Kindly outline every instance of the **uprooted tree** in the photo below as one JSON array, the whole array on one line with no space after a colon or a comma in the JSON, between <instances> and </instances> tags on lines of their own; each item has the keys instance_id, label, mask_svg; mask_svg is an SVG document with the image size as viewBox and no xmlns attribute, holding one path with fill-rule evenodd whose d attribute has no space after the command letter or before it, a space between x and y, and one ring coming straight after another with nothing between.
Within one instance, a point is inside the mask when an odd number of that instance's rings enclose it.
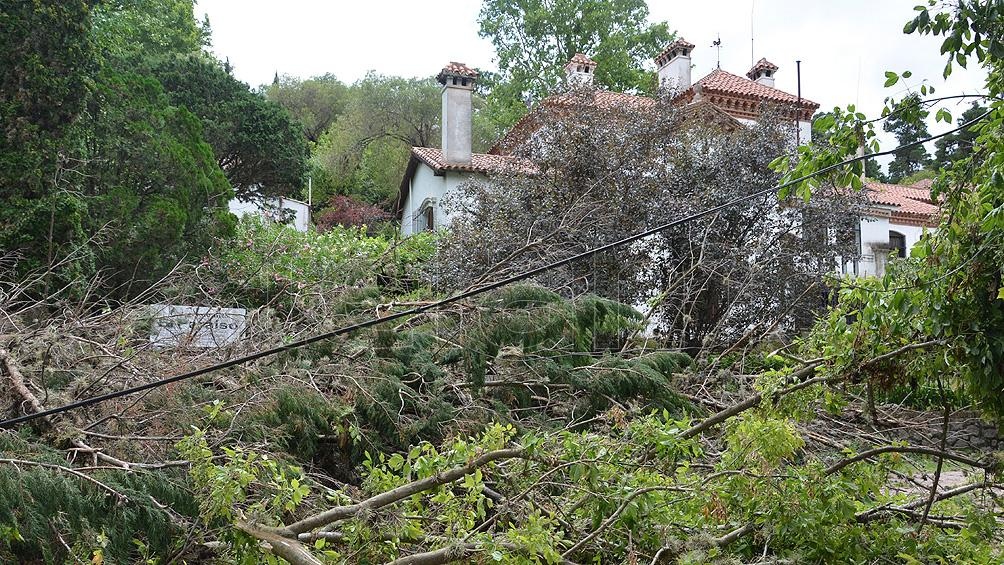
<instances>
[{"instance_id":1,"label":"uprooted tree","mask_svg":"<svg viewBox=\"0 0 1004 565\"><path fill-rule=\"evenodd\" d=\"M524 163L481 182L467 182L448 200L452 221L434 268L448 288L461 288L509 276L754 193L760 196L707 217L662 232L634 244L553 270L537 278L545 285L573 296L587 291L641 308L667 345L696 353L778 333L795 333L808 327L826 300L824 278L855 253L853 233L864 198L856 192L831 190L806 204L795 198L779 201L770 190L780 177L767 165L787 148L792 134L780 119L768 116L755 126L747 127L705 104L683 109L672 106L669 99L641 99L615 106L596 99L591 88L551 97L543 107L546 124L516 156Z\"/></svg>"}]
</instances>

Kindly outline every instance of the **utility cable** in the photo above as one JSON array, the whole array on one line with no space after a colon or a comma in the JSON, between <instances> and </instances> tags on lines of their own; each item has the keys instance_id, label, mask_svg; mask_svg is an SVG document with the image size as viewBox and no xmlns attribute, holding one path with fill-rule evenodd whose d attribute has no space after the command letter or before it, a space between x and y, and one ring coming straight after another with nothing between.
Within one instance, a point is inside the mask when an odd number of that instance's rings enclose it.
<instances>
[{"instance_id":1,"label":"utility cable","mask_svg":"<svg viewBox=\"0 0 1004 565\"><path fill-rule=\"evenodd\" d=\"M23 415L0 422L0 429L13 427L37 419L55 415L207 374L267 357L295 350L318 342L426 312L518 282L523 281L548 271L637 241L671 228L697 220L751 200L803 182L856 162L896 153L960 131L989 116L989 111L975 119L952 130L904 145L891 150L855 157L823 168L802 177L765 189L732 199L724 203L634 234L624 238L480 287L463 292L422 306L367 320L286 344L258 351L229 360L128 388L95 396L38 412Z\"/></svg>"}]
</instances>

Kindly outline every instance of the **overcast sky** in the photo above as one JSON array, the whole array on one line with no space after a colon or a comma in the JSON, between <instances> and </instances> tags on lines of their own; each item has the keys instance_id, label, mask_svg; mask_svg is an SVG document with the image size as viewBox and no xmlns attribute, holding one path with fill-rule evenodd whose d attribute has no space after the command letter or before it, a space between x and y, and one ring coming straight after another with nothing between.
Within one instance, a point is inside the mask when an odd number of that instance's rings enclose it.
<instances>
[{"instance_id":1,"label":"overcast sky","mask_svg":"<svg viewBox=\"0 0 1004 565\"><path fill-rule=\"evenodd\" d=\"M924 78L941 94L978 92L984 76L979 70L957 71L946 81L940 79L944 61L938 53L939 39L902 34L903 24L914 14L912 7L921 0L649 0L652 21L667 21L671 30L696 45L693 55L695 81L715 68L717 54L711 43L721 34L721 68L742 76L751 67L751 24L752 20L752 58L764 57L779 66L776 87L794 93L796 88L795 60L802 60L802 96L820 103L824 110L853 103L870 115L878 115L886 95L902 95L901 89L883 89L884 70L912 70L911 84L919 86ZM459 61L483 69L496 69L492 44L478 37L476 19L480 4L477 0L366 0L359 2L333 2L317 0L198 0L196 15L208 14L213 33L213 50L220 59L229 58L238 78L254 86L270 83L276 72L305 78L330 72L349 84L371 70L387 75L432 76L448 61ZM949 106L957 117L965 107ZM932 124L932 132L946 127Z\"/></svg>"}]
</instances>

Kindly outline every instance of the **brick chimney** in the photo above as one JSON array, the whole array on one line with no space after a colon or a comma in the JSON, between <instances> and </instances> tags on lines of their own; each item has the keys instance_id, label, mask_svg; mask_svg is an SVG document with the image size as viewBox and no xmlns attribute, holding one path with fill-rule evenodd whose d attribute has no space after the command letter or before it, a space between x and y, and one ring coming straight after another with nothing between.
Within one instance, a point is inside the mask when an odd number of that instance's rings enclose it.
<instances>
[{"instance_id":1,"label":"brick chimney","mask_svg":"<svg viewBox=\"0 0 1004 565\"><path fill-rule=\"evenodd\" d=\"M436 79L442 86L442 116L441 120L442 140L442 152L447 162L457 164L470 164L472 156L472 136L471 132L472 116L472 92L478 72L462 63L451 62L441 70Z\"/></svg>"},{"instance_id":2,"label":"brick chimney","mask_svg":"<svg viewBox=\"0 0 1004 565\"><path fill-rule=\"evenodd\" d=\"M660 89L670 89L677 92L687 89L691 86L691 53L695 45L681 38L673 42L667 47L654 59L658 70L658 85Z\"/></svg>"},{"instance_id":3,"label":"brick chimney","mask_svg":"<svg viewBox=\"0 0 1004 565\"><path fill-rule=\"evenodd\" d=\"M747 77L756 82L774 88L775 80L774 76L779 67L762 58L747 72Z\"/></svg>"},{"instance_id":4,"label":"brick chimney","mask_svg":"<svg viewBox=\"0 0 1004 565\"><path fill-rule=\"evenodd\" d=\"M595 71L597 67L597 63L582 53L576 53L566 65L565 67L567 84L572 87L579 86L591 86L593 83Z\"/></svg>"}]
</instances>

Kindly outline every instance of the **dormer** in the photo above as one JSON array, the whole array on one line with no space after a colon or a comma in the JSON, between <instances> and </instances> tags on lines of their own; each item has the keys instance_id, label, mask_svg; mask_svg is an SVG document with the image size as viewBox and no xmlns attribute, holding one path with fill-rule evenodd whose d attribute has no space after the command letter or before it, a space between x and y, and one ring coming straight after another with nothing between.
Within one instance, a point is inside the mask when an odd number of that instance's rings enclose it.
<instances>
[{"instance_id":1,"label":"dormer","mask_svg":"<svg viewBox=\"0 0 1004 565\"><path fill-rule=\"evenodd\" d=\"M569 86L592 86L597 63L582 53L576 53L565 66L566 76L566 80Z\"/></svg>"},{"instance_id":2,"label":"dormer","mask_svg":"<svg viewBox=\"0 0 1004 565\"><path fill-rule=\"evenodd\" d=\"M691 55L694 45L681 38L675 41L665 48L655 59L659 81L658 85L660 89L670 89L677 92L685 90L691 86Z\"/></svg>"},{"instance_id":3,"label":"dormer","mask_svg":"<svg viewBox=\"0 0 1004 565\"><path fill-rule=\"evenodd\" d=\"M774 87L775 81L775 74L779 67L771 63L762 57L750 70L746 75L750 80L769 87Z\"/></svg>"}]
</instances>

